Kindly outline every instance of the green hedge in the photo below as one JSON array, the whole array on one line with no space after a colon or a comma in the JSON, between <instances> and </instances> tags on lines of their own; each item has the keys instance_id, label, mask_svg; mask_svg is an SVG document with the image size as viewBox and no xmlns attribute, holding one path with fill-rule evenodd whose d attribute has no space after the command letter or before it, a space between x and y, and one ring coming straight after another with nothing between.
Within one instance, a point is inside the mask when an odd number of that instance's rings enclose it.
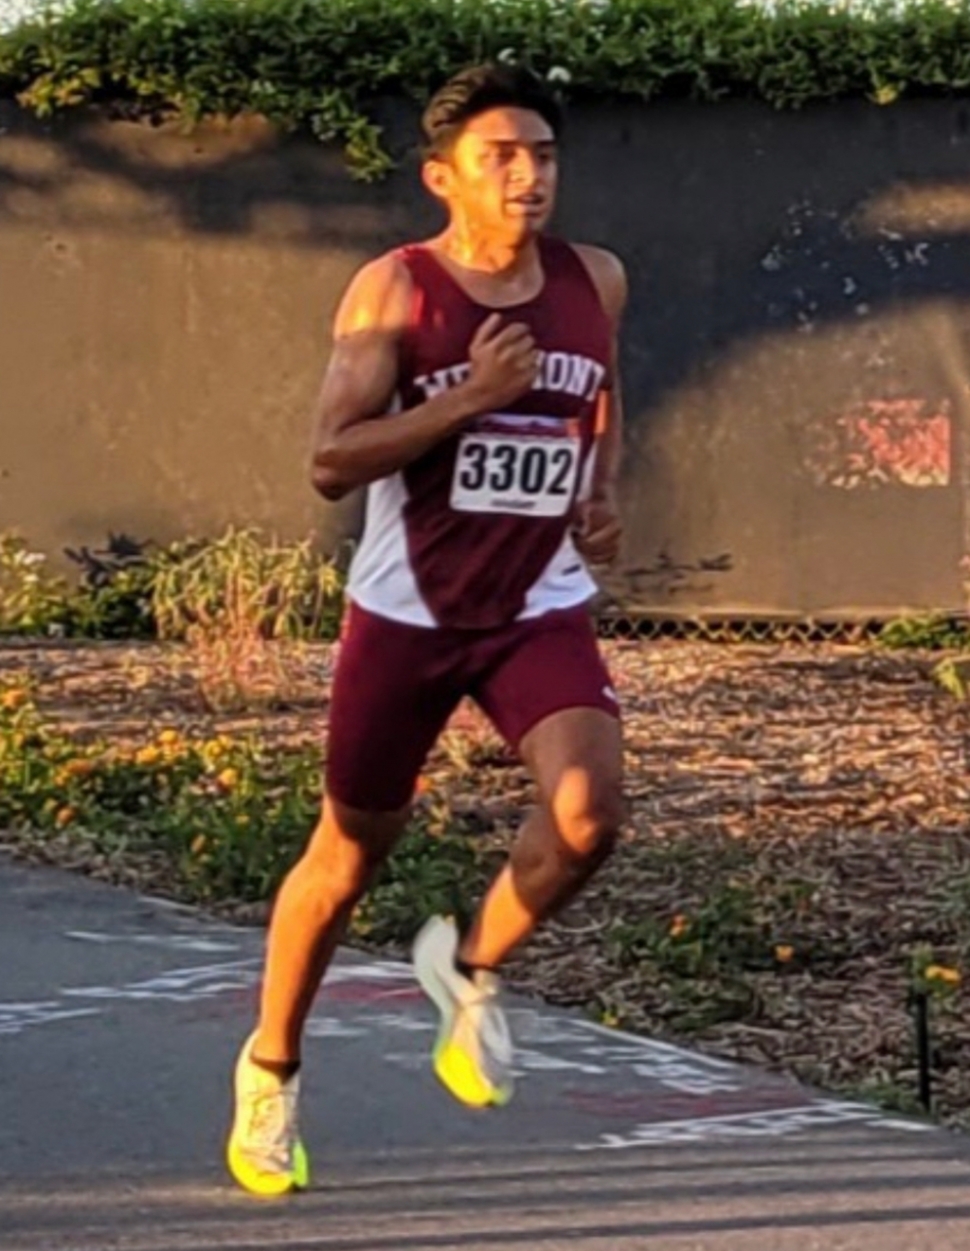
<instances>
[{"instance_id":1,"label":"green hedge","mask_svg":"<svg viewBox=\"0 0 970 1251\"><path fill-rule=\"evenodd\" d=\"M807 0L777 0L770 8L727 0L77 0L65 15L27 22L0 37L0 97L14 97L41 115L72 105L105 101L140 115L198 117L255 111L286 127L308 128L323 140L340 140L357 175L377 178L391 163L369 109L379 96L405 96L420 100L452 70L474 61L510 54L563 81L569 98L749 97L787 108L823 98L864 97L886 105L901 95L965 92L970 84L970 4L965 0L877 0L851 6Z\"/></svg>"}]
</instances>

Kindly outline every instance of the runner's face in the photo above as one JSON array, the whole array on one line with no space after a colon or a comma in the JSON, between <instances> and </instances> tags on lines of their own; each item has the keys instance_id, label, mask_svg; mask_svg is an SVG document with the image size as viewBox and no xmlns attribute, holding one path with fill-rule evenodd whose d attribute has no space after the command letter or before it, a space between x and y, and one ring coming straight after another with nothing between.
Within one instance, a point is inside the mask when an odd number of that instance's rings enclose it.
<instances>
[{"instance_id":1,"label":"runner's face","mask_svg":"<svg viewBox=\"0 0 970 1251\"><path fill-rule=\"evenodd\" d=\"M548 222L554 208L558 170L556 141L550 125L537 113L522 108L502 107L479 114L465 125L444 165L441 193L454 216L460 215L467 223L502 241L516 242L538 235Z\"/></svg>"}]
</instances>

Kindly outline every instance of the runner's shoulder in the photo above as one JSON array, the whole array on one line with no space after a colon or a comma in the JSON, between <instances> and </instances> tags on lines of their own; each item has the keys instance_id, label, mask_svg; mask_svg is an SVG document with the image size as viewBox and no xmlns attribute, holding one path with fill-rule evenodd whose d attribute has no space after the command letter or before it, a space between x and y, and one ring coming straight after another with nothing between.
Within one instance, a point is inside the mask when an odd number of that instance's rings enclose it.
<instances>
[{"instance_id":1,"label":"runner's shoulder","mask_svg":"<svg viewBox=\"0 0 970 1251\"><path fill-rule=\"evenodd\" d=\"M400 331L408 323L413 293L413 282L410 271L399 252L390 251L362 265L351 278L338 311L336 329L338 334L347 334L365 330Z\"/></svg>"},{"instance_id":2,"label":"runner's shoulder","mask_svg":"<svg viewBox=\"0 0 970 1251\"><path fill-rule=\"evenodd\" d=\"M601 246L570 241L570 245L583 263L593 282L608 313L615 316L619 315L626 301L628 285L626 271L623 261L617 254Z\"/></svg>"}]
</instances>

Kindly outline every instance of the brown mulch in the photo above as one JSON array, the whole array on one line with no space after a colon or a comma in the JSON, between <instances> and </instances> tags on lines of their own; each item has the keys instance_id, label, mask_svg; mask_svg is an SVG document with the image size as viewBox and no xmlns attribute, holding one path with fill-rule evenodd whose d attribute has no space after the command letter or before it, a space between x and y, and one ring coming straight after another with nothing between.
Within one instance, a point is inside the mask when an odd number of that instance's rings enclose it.
<instances>
[{"instance_id":1,"label":"brown mulch","mask_svg":"<svg viewBox=\"0 0 970 1251\"><path fill-rule=\"evenodd\" d=\"M823 645L734 646L674 642L605 644L626 712L629 790L633 811L630 835L578 902L538 936L508 970L512 985L562 1003L594 1003L626 1026L673 1038L686 1035L706 1050L783 1069L831 1089L863 1091L908 1107L915 1082L907 962L916 945L929 942L942 962L962 967L970 952L970 706L945 693L931 677L937 656ZM300 685L284 711L216 716L202 707L192 673L178 652L149 645L18 646L0 648L0 677L27 669L37 684L40 707L82 736L142 737L169 724L200 733L258 731L272 742L310 741L322 735L332 657L325 647L303 653ZM710 910L742 888L764 909L765 958L721 979L703 974L693 981L643 967L630 957L636 932ZM477 813L489 838L507 839L530 796L526 778L465 710L429 764L428 778L458 809ZM935 1012L938 1111L948 1122L970 1124L970 996L963 989ZM775 943L791 948L791 961L772 960Z\"/></svg>"}]
</instances>

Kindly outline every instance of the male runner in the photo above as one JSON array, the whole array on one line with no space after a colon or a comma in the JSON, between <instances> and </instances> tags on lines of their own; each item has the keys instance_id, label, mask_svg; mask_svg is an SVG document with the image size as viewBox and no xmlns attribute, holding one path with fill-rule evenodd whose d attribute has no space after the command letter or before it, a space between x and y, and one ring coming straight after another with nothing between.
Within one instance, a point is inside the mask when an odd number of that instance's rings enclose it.
<instances>
[{"instance_id":1,"label":"male runner","mask_svg":"<svg viewBox=\"0 0 970 1251\"><path fill-rule=\"evenodd\" d=\"M477 702L532 771L539 798L467 932L439 917L428 922L413 946L416 975L442 1015L433 1066L455 1097L472 1106L501 1105L512 1095L512 1052L494 972L539 923L570 900L611 850L624 818L620 713L585 607L596 588L584 564L613 560L621 537L614 496L622 422L615 340L627 289L623 267L613 255L596 247L572 245L543 234L556 195L560 110L541 82L524 69L483 65L457 75L436 94L422 119L427 143L422 179L448 212L446 229L430 241L397 249L365 266L353 279L336 316L333 350L318 402L312 481L331 501L367 484L367 520L348 583L349 611L333 687L324 807L318 827L280 891L271 921L258 1027L242 1047L235 1074L236 1112L227 1152L230 1170L244 1189L271 1196L307 1185L309 1168L296 1121L301 1041L308 1011L352 910L404 828L421 765L457 704L466 694Z\"/></svg>"}]
</instances>

